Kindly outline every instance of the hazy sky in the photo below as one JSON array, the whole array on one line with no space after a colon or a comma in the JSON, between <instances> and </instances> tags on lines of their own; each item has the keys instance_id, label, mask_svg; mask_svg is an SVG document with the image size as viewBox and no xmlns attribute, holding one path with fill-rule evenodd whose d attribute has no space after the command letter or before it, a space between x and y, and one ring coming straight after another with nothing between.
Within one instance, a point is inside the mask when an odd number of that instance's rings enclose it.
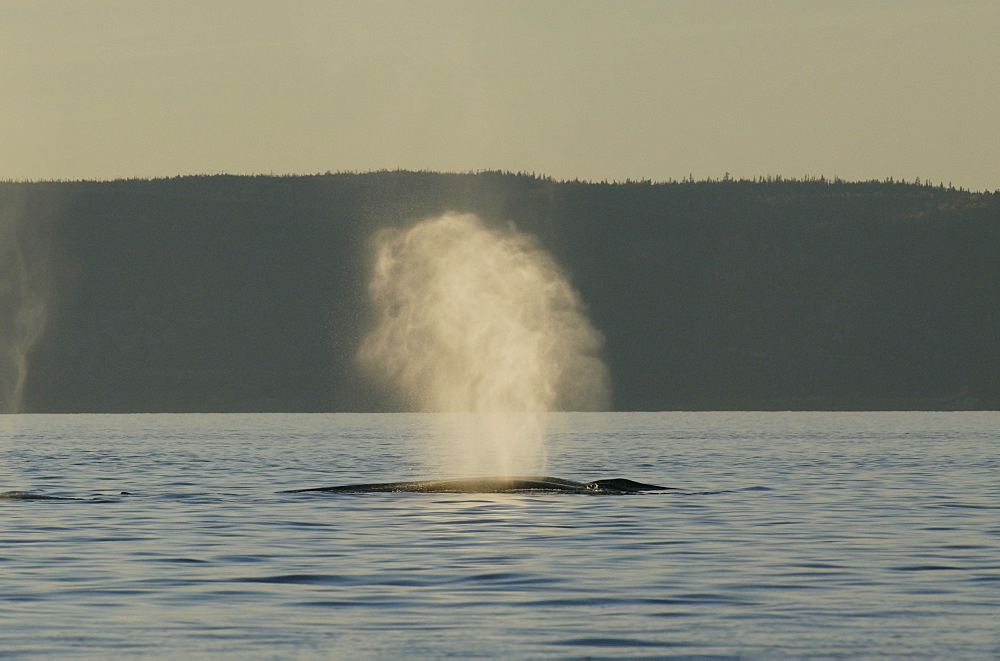
<instances>
[{"instance_id":1,"label":"hazy sky","mask_svg":"<svg viewBox=\"0 0 1000 661\"><path fill-rule=\"evenodd\" d=\"M768 174L940 180L976 190L1000 188L1000 0L796 0L528 1L144 0L0 0L0 178L24 179L145 177L203 173L302 173L403 168L454 171L493 169L532 171L562 179L695 178Z\"/></svg>"}]
</instances>

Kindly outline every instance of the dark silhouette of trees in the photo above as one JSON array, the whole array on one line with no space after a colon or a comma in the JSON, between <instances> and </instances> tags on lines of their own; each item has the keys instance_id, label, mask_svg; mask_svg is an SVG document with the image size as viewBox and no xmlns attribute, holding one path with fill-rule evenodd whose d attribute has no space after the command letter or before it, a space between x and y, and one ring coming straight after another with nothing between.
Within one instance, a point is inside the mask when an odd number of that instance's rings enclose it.
<instances>
[{"instance_id":1,"label":"dark silhouette of trees","mask_svg":"<svg viewBox=\"0 0 1000 661\"><path fill-rule=\"evenodd\" d=\"M366 299L368 243L375 230L450 210L475 212L491 223L511 222L535 235L569 273L605 338L617 409L885 409L998 408L1000 393L1000 195L892 180L861 182L822 178L790 180L770 175L753 180L598 183L562 182L532 174L489 171L464 174L385 171L281 177L206 176L103 182L0 183L0 203L17 195L23 223L45 226L55 267L48 326L31 354L24 408L30 411L280 411L387 410L394 400L357 372L352 356L369 320Z\"/></svg>"}]
</instances>

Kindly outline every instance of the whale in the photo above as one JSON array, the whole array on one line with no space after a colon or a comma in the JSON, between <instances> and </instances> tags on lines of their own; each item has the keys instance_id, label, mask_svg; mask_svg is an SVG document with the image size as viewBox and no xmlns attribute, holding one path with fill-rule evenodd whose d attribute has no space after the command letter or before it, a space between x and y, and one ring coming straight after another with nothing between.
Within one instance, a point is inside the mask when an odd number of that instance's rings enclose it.
<instances>
[{"instance_id":1,"label":"whale","mask_svg":"<svg viewBox=\"0 0 1000 661\"><path fill-rule=\"evenodd\" d=\"M642 483L624 478L600 479L585 483L549 476L522 476L518 477L481 477L357 484L284 490L280 493L297 493L314 492L337 493L409 492L426 493L570 493L604 495L617 495L634 494L652 491L666 491L674 488Z\"/></svg>"},{"instance_id":2,"label":"whale","mask_svg":"<svg viewBox=\"0 0 1000 661\"><path fill-rule=\"evenodd\" d=\"M5 500L80 500L79 498L60 496L51 496L23 491L9 491L7 492L0 493L0 499Z\"/></svg>"}]
</instances>

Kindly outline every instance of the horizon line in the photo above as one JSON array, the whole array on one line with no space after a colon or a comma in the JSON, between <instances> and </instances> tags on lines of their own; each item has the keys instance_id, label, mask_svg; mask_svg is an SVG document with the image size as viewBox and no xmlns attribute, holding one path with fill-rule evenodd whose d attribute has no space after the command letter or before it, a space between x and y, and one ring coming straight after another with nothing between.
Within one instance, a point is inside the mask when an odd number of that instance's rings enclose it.
<instances>
[{"instance_id":1,"label":"horizon line","mask_svg":"<svg viewBox=\"0 0 1000 661\"><path fill-rule=\"evenodd\" d=\"M559 179L536 171L488 169L458 171L398 168L384 168L369 170L345 170L308 173L277 173L273 172L240 173L223 171L214 173L193 173L169 175L99 178L59 179L26 179L8 178L0 179L1 184L89 184L166 181L180 179L224 177L241 178L270 178L279 179L348 176L360 176L384 174L420 174L446 176L474 176L489 175L527 178L559 184L604 185L636 185L649 186L707 184L751 184L800 183L834 185L899 185L914 186L974 194L1000 194L1000 188L974 190L942 181L936 182L918 177L911 181L888 176L883 179L845 179L838 176L814 175L805 174L799 177L789 177L779 174L768 174L751 177L732 177L728 171L720 178L707 177L703 179L694 179L693 174L679 180L674 178L661 180L628 178L622 179Z\"/></svg>"}]
</instances>

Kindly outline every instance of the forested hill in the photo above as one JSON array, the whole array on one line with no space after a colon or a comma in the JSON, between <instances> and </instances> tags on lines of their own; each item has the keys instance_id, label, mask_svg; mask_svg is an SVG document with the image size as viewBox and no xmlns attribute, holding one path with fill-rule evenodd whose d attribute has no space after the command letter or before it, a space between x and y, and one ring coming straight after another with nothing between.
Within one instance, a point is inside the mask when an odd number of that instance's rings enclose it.
<instances>
[{"instance_id":1,"label":"forested hill","mask_svg":"<svg viewBox=\"0 0 1000 661\"><path fill-rule=\"evenodd\" d=\"M0 223L3 227L0 339L17 335L25 291L45 291L44 330L30 351L21 411L36 412L219 411L376 411L398 406L387 393L362 378L353 357L369 321L366 294L369 242L374 230L450 210L467 212L532 233L566 270L588 307L592 322L604 335L617 410L730 409L951 409L1000 407L1000 196L909 183L769 180L623 184L559 182L526 174L380 172L286 177L201 176L158 180L0 184ZM12 350L4 346L6 381L11 382Z\"/></svg>"}]
</instances>

